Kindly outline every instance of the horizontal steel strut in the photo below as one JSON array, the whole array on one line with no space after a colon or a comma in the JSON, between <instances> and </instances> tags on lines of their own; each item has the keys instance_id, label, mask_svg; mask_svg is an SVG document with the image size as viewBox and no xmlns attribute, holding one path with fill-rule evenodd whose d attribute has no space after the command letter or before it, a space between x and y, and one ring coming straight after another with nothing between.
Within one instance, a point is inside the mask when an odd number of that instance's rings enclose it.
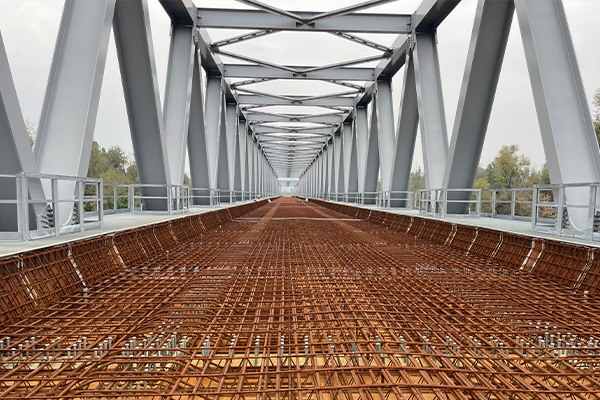
<instances>
[{"instance_id":1,"label":"horizontal steel strut","mask_svg":"<svg viewBox=\"0 0 600 400\"><path fill-rule=\"evenodd\" d=\"M66 399L125 398L164 399L233 398L324 399L532 399L598 399L600 390L599 262L590 262L587 249L421 218L304 199L280 198L211 212L91 240L27 254L0 263L0 398ZM573 280L580 283L578 292L569 287ZM76 264L85 283L73 271Z\"/></svg>"}]
</instances>

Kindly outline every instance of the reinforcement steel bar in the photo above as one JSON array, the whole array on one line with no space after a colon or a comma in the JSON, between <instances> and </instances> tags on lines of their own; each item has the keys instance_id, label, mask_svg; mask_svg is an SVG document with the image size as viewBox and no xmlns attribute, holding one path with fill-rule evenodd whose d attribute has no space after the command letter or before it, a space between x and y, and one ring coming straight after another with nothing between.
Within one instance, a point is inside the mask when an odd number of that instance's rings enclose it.
<instances>
[{"instance_id":1,"label":"reinforcement steel bar","mask_svg":"<svg viewBox=\"0 0 600 400\"><path fill-rule=\"evenodd\" d=\"M591 275L598 292L598 261L590 263L589 250L444 222L328 203L289 198L226 209L89 241L4 261L0 310L0 398L64 399L191 398L348 399L595 399L600 397L599 297L592 293L579 293L568 286ZM22 309L5 311L9 304L22 304ZM63 270L60 281L46 278ZM83 285L73 270L74 264L85 281Z\"/></svg>"}]
</instances>

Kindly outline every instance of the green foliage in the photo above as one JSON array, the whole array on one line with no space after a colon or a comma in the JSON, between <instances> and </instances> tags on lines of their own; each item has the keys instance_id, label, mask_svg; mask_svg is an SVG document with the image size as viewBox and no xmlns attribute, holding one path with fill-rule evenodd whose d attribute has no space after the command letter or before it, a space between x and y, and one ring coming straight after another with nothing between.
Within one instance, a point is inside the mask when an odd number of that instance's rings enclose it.
<instances>
[{"instance_id":1,"label":"green foliage","mask_svg":"<svg viewBox=\"0 0 600 400\"><path fill-rule=\"evenodd\" d=\"M133 184L138 183L138 179L137 168L135 164L130 162L124 150L117 146L112 146L107 149L103 148L94 140L92 148L88 170L88 177L102 179L105 184ZM117 208L128 208L128 202L127 198L118 198ZM113 209L113 199L107 198L104 203L105 209ZM118 195L126 195L127 191L123 188L118 188ZM105 191L112 190L110 187L105 187ZM112 194L112 192L108 192L104 195ZM85 193L90 195L93 193Z\"/></svg>"},{"instance_id":2,"label":"green foliage","mask_svg":"<svg viewBox=\"0 0 600 400\"><path fill-rule=\"evenodd\" d=\"M479 178L477 178L475 182L473 187L476 189L480 189L485 190L490 189L490 184L485 178L481 177Z\"/></svg>"},{"instance_id":3,"label":"green foliage","mask_svg":"<svg viewBox=\"0 0 600 400\"><path fill-rule=\"evenodd\" d=\"M424 175L420 167L417 167L416 171L411 172L409 182L409 186L408 190L411 191L416 191L421 190L426 188Z\"/></svg>"},{"instance_id":4,"label":"green foliage","mask_svg":"<svg viewBox=\"0 0 600 400\"><path fill-rule=\"evenodd\" d=\"M485 170L486 179L490 184L492 188L514 188L523 187L523 184L532 176L532 171L530 159L522 154L518 154L519 147L516 145L507 146L503 145L495 159L489 164Z\"/></svg>"}]
</instances>

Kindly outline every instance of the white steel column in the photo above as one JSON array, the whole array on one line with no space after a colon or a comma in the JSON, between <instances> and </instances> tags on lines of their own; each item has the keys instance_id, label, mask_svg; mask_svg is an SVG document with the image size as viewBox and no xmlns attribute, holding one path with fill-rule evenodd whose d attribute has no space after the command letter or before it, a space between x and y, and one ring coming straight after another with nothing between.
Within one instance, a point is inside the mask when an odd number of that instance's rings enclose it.
<instances>
[{"instance_id":1,"label":"white steel column","mask_svg":"<svg viewBox=\"0 0 600 400\"><path fill-rule=\"evenodd\" d=\"M343 166L344 178L343 185L344 193L348 193L349 189L350 171L351 152L353 139L352 131L352 127L351 123L344 123L342 127L342 131L343 139L342 138L343 146Z\"/></svg>"},{"instance_id":2,"label":"white steel column","mask_svg":"<svg viewBox=\"0 0 600 400\"><path fill-rule=\"evenodd\" d=\"M364 189L365 193L377 192L378 179L380 170L379 136L379 114L377 111L378 106L377 105L378 99L374 95L372 102L370 125L370 130L368 138L368 145L367 156L365 164ZM364 204L375 204L376 198L373 194L364 195Z\"/></svg>"},{"instance_id":3,"label":"white steel column","mask_svg":"<svg viewBox=\"0 0 600 400\"><path fill-rule=\"evenodd\" d=\"M194 58L193 27L173 25L171 33L171 39L165 95L164 114L164 130L168 156L170 179L170 183L182 186L184 178L185 161L190 109Z\"/></svg>"},{"instance_id":4,"label":"white steel column","mask_svg":"<svg viewBox=\"0 0 600 400\"><path fill-rule=\"evenodd\" d=\"M210 169L208 161L206 136L205 131L204 108L203 87L201 79L201 60L199 52L195 51L194 66L192 81L192 88L190 104L191 109L188 130L188 149L192 187L206 189L210 187L209 173ZM203 197L193 197L193 205L210 205L210 198L204 196L210 196L210 191L206 190L192 192L193 196L203 196Z\"/></svg>"},{"instance_id":5,"label":"white steel column","mask_svg":"<svg viewBox=\"0 0 600 400\"><path fill-rule=\"evenodd\" d=\"M238 119L238 133L239 149L235 150L239 152L239 157L236 159L239 160L239 189L235 190L242 190L242 196L241 200L247 200L246 196L244 196L243 192L248 190L248 186L247 179L248 176L247 161L246 157L247 153L246 145L247 137L247 130L246 121L242 119Z\"/></svg>"},{"instance_id":6,"label":"white steel column","mask_svg":"<svg viewBox=\"0 0 600 400\"><path fill-rule=\"evenodd\" d=\"M235 190L236 160L236 153L238 130L238 124L237 105L234 103L228 103L226 106L226 126L227 148L228 169L229 175L229 190ZM235 201L235 197L233 197L231 201Z\"/></svg>"},{"instance_id":7,"label":"white steel column","mask_svg":"<svg viewBox=\"0 0 600 400\"><path fill-rule=\"evenodd\" d=\"M394 152L395 139L395 127L391 84L391 80L381 80L377 82L377 92L376 90L377 101L373 105L377 112L379 157L380 165L381 191L389 191Z\"/></svg>"},{"instance_id":8,"label":"white steel column","mask_svg":"<svg viewBox=\"0 0 600 400\"><path fill-rule=\"evenodd\" d=\"M205 106L205 126L207 151L209 166L209 174L210 188L217 189L217 171L219 159L219 139L221 128L223 109L222 80L221 76L206 76L207 84Z\"/></svg>"},{"instance_id":9,"label":"white steel column","mask_svg":"<svg viewBox=\"0 0 600 400\"><path fill-rule=\"evenodd\" d=\"M356 126L356 120L354 120L351 126L351 133L352 141L350 153L349 177L348 190L349 193L353 193L352 198L355 202L357 201L358 183L358 158L357 149Z\"/></svg>"},{"instance_id":10,"label":"white steel column","mask_svg":"<svg viewBox=\"0 0 600 400\"><path fill-rule=\"evenodd\" d=\"M368 119L368 114L367 107L361 106L355 108L354 112L355 112L356 137L357 143L358 191L364 194L365 190L366 162L367 162L369 134Z\"/></svg>"},{"instance_id":11,"label":"white steel column","mask_svg":"<svg viewBox=\"0 0 600 400\"><path fill-rule=\"evenodd\" d=\"M415 71L417 95L422 143L426 188L441 188L443 180L448 144L445 115L435 33L416 33L416 45L413 52Z\"/></svg>"},{"instance_id":12,"label":"white steel column","mask_svg":"<svg viewBox=\"0 0 600 400\"><path fill-rule=\"evenodd\" d=\"M334 173L332 181L332 192L336 194L336 199L341 187L343 187L342 183L343 179L342 154L342 136L340 130L339 134L334 135L334 154L333 167Z\"/></svg>"},{"instance_id":13,"label":"white steel column","mask_svg":"<svg viewBox=\"0 0 600 400\"><path fill-rule=\"evenodd\" d=\"M139 0L120 2L116 4L113 22L113 28L122 82L139 182L143 184L166 184L170 180L167 145L164 133L163 115L160 103L158 83L147 2ZM144 205L147 210L165 210L166 203L161 200L147 199ZM142 188L141 193L145 196L165 196L165 190L158 188Z\"/></svg>"},{"instance_id":14,"label":"white steel column","mask_svg":"<svg viewBox=\"0 0 600 400\"><path fill-rule=\"evenodd\" d=\"M229 191L231 188L231 177L229 171L230 170L229 163L229 155L227 110L224 94L221 91L219 100L222 104L220 116L221 123L220 121L218 136L218 153L217 176L217 188L221 191L220 195L221 203L230 203L230 198ZM234 120L236 127L238 123Z\"/></svg>"},{"instance_id":15,"label":"white steel column","mask_svg":"<svg viewBox=\"0 0 600 400\"><path fill-rule=\"evenodd\" d=\"M407 54L407 59L405 65L403 89L399 113L397 134L394 158L394 164L392 170L390 191L408 191L410 177L419 121L418 105L413 57ZM404 202L394 201L389 205L395 207L404 206ZM407 196L403 194L391 194L390 198L406 198Z\"/></svg>"}]
</instances>

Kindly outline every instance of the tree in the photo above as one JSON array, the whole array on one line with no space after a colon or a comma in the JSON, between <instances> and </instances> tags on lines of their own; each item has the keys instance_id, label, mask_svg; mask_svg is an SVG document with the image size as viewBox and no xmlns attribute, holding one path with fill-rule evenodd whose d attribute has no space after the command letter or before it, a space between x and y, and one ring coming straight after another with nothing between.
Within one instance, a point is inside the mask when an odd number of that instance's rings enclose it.
<instances>
[{"instance_id":1,"label":"tree","mask_svg":"<svg viewBox=\"0 0 600 400\"><path fill-rule=\"evenodd\" d=\"M521 154L517 153L520 148L516 145L509 146L503 145L498 155L486 169L486 177L488 181L493 188L516 188L521 186L531 175L531 162L529 158Z\"/></svg>"},{"instance_id":2,"label":"tree","mask_svg":"<svg viewBox=\"0 0 600 400\"><path fill-rule=\"evenodd\" d=\"M426 188L425 182L425 178L420 166L418 166L416 170L410 173L409 186L408 190L411 191L416 191L421 190Z\"/></svg>"}]
</instances>

